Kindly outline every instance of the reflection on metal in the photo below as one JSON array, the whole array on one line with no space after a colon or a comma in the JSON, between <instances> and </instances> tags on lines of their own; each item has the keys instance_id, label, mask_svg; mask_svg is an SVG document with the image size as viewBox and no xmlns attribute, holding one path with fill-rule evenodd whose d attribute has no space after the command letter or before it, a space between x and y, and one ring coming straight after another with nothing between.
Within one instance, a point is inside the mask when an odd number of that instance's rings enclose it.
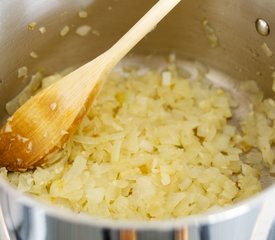
<instances>
[{"instance_id":1,"label":"reflection on metal","mask_svg":"<svg viewBox=\"0 0 275 240\"><path fill-rule=\"evenodd\" d=\"M268 239L268 237L270 233L270 229L272 229L272 225L274 220L274 213L271 209L272 204L274 207L274 198L266 198L258 216L254 227L253 230L252 235L250 240Z\"/></svg>"},{"instance_id":2,"label":"reflection on metal","mask_svg":"<svg viewBox=\"0 0 275 240\"><path fill-rule=\"evenodd\" d=\"M3 214L2 209L0 206L0 239L3 240L10 240L10 239L7 227L6 226L6 225Z\"/></svg>"},{"instance_id":3,"label":"reflection on metal","mask_svg":"<svg viewBox=\"0 0 275 240\"><path fill-rule=\"evenodd\" d=\"M120 240L137 240L137 235L135 231L133 230L123 230L121 231L120 232Z\"/></svg>"},{"instance_id":4,"label":"reflection on metal","mask_svg":"<svg viewBox=\"0 0 275 240\"><path fill-rule=\"evenodd\" d=\"M257 31L260 35L264 36L268 36L270 32L270 28L267 22L263 19L260 19L260 18L256 20L255 25Z\"/></svg>"},{"instance_id":5,"label":"reflection on metal","mask_svg":"<svg viewBox=\"0 0 275 240\"><path fill-rule=\"evenodd\" d=\"M176 231L176 236L175 240L188 240L189 238L188 229L185 227L181 229Z\"/></svg>"}]
</instances>

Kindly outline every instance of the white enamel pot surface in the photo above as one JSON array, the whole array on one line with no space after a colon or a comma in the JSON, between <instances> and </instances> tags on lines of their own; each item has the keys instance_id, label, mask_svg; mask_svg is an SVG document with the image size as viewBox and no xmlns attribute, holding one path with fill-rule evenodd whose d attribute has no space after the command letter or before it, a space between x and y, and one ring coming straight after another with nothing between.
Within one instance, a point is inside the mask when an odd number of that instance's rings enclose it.
<instances>
[{"instance_id":1,"label":"white enamel pot surface","mask_svg":"<svg viewBox=\"0 0 275 240\"><path fill-rule=\"evenodd\" d=\"M117 40L157 1L155 0L42 0L38 1L28 0L0 0L0 119L2 123L6 118L5 103L14 97L28 82L17 79L17 69L22 66L28 66L30 74L42 69L49 74L62 70L70 66L76 66L91 60L111 46ZM271 96L272 70L271 66L275 66L274 57L268 57L262 52L261 45L265 42L271 50L275 50L275 36L272 30L275 29L275 1L259 0L183 0L159 25L156 30L149 34L131 53L140 55L176 53L179 58L189 60L195 59L204 63L224 76L239 81L252 79L257 81L267 96ZM262 193L228 208L222 209L216 212L188 217L180 219L149 222L121 221L95 219L90 216L72 213L55 207L47 206L19 192L1 179L0 184L0 239L41 240L84 240L88 239L99 240L141 240L145 239L160 240L237 240L260 239L254 236L254 231L261 221L263 211L275 212L275 207L270 200L275 199L275 187L271 176L264 184L265 189ZM78 16L78 11L84 9L89 12L89 17L84 22L100 32L100 37L93 33L86 37L80 37L75 34L69 34L64 38L60 37L60 30L67 24L74 32L76 27L84 23ZM219 41L219 47L211 47L202 23L206 19L211 24ZM37 22L38 27L46 26L47 31L44 35L37 30L33 31L28 30L27 25L33 21ZM269 26L269 32L263 24L256 30L255 23L258 18L265 20ZM33 51L39 52L39 59L33 59L28 55ZM265 232L261 239L271 239ZM267 229L271 219L265 219Z\"/></svg>"}]
</instances>

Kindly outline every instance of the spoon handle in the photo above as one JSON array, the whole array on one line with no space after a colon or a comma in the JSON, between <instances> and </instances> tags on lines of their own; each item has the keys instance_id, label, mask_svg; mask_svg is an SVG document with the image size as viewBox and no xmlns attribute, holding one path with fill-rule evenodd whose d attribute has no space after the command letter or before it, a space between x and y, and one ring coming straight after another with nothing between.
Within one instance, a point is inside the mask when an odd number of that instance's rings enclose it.
<instances>
[{"instance_id":1,"label":"spoon handle","mask_svg":"<svg viewBox=\"0 0 275 240\"><path fill-rule=\"evenodd\" d=\"M109 67L112 68L140 41L146 35L155 28L158 23L182 0L160 0L126 33L123 37L106 52L107 56L110 60L109 61Z\"/></svg>"}]
</instances>

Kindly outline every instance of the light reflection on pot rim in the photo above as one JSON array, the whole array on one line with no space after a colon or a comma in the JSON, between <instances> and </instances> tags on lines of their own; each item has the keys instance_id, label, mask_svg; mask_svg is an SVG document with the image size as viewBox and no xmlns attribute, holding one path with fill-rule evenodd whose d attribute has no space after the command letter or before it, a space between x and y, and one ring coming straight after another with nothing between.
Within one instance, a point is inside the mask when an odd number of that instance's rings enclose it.
<instances>
[{"instance_id":1,"label":"light reflection on pot rim","mask_svg":"<svg viewBox=\"0 0 275 240\"><path fill-rule=\"evenodd\" d=\"M93 227L109 228L115 230L121 229L150 230L154 230L167 231L172 230L186 226L197 226L214 224L229 220L245 214L255 207L260 207L264 201L264 199L272 197L272 193L275 197L275 184L269 187L263 191L245 200L239 202L228 207L222 208L213 213L193 215L176 219L149 221L125 220L118 220L99 218L94 217L85 213L78 214L66 209L62 209L59 207L41 202L17 190L12 186L0 177L0 189L5 194L1 194L0 199L6 195L6 194L13 199L17 199L17 203L23 207L31 208L35 209L39 208L46 216L57 220L86 225Z\"/></svg>"}]
</instances>

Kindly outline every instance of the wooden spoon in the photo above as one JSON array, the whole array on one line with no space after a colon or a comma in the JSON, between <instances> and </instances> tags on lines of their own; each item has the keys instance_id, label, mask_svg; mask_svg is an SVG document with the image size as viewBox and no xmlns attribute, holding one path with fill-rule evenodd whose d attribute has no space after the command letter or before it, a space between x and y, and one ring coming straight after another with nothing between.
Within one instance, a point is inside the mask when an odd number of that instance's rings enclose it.
<instances>
[{"instance_id":1,"label":"wooden spoon","mask_svg":"<svg viewBox=\"0 0 275 240\"><path fill-rule=\"evenodd\" d=\"M47 88L28 100L25 104L21 106L7 122L0 131L0 166L5 167L11 171L25 171L45 163L47 159L46 156L57 149L62 147L70 135L74 132L101 89L111 70L141 39L155 27L158 22L178 4L181 0L160 0L111 48L95 59L74 71L56 83Z\"/></svg>"}]
</instances>

